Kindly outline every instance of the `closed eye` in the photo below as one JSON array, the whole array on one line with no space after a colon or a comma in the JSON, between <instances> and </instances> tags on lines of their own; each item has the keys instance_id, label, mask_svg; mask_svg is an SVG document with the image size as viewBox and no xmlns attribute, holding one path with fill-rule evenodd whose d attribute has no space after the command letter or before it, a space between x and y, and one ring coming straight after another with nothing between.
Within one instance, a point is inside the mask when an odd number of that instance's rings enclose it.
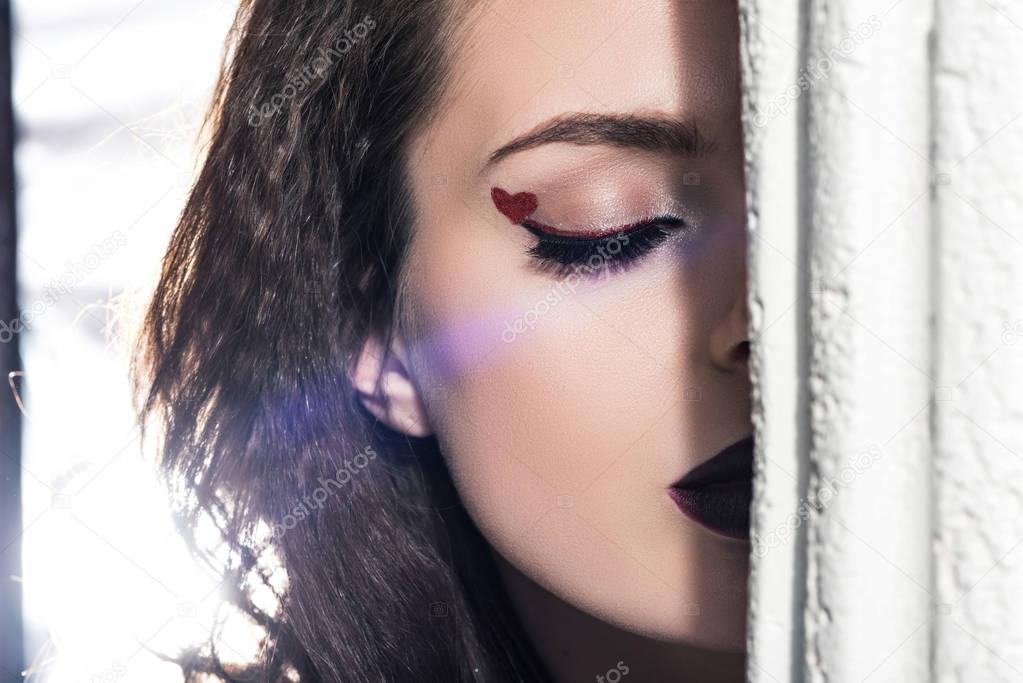
<instances>
[{"instance_id":1,"label":"closed eye","mask_svg":"<svg viewBox=\"0 0 1023 683\"><path fill-rule=\"evenodd\" d=\"M527 253L541 270L563 277L573 273L586 277L598 275L603 271L620 271L636 263L663 243L674 231L682 228L685 224L681 218L665 216L646 220L611 230L594 233L573 233L556 229L531 220L525 220L519 224L538 238L538 242L528 249Z\"/></svg>"}]
</instances>

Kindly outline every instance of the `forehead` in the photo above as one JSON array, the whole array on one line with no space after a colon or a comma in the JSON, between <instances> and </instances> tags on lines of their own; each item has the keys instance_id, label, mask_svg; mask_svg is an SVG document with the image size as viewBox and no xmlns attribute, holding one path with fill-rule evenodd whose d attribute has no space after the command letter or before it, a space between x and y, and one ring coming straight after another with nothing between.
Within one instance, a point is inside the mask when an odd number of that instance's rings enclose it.
<instances>
[{"instance_id":1,"label":"forehead","mask_svg":"<svg viewBox=\"0 0 1023 683\"><path fill-rule=\"evenodd\" d=\"M467 11L452 36L452 56L445 98L428 138L443 142L447 156L456 153L470 163L482 162L493 149L550 118L570 112L617 113L662 113L693 121L714 139L731 130L738 116L738 29L735 3L728 0L484 0Z\"/></svg>"}]
</instances>

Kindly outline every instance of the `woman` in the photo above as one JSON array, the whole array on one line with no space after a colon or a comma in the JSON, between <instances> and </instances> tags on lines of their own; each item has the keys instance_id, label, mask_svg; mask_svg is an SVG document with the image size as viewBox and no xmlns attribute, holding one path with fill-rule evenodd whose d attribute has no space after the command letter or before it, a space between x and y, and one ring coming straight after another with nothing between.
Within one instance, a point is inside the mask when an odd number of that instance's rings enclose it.
<instances>
[{"instance_id":1,"label":"woman","mask_svg":"<svg viewBox=\"0 0 1023 683\"><path fill-rule=\"evenodd\" d=\"M171 243L141 339L138 367L143 420L158 419L164 467L178 487L188 534L212 518L223 533L238 605L267 630L265 661L243 672L220 666L213 655L186 664L231 678L369 681L739 681L743 677L751 454L743 178L736 7L717 0L570 0L554 3L514 0L245 0L238 14L208 123L210 135L203 166ZM251 596L270 586L273 606Z\"/></svg>"}]
</instances>

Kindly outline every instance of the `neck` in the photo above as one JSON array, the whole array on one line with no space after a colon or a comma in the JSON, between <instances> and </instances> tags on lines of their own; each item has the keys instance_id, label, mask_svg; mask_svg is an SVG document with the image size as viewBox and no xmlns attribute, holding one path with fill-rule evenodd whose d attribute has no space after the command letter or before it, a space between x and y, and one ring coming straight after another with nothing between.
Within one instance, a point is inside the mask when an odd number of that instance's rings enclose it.
<instances>
[{"instance_id":1,"label":"neck","mask_svg":"<svg viewBox=\"0 0 1023 683\"><path fill-rule=\"evenodd\" d=\"M578 609L541 587L504 560L498 553L494 553L496 564L518 617L538 654L556 683L636 681L699 681L705 683L742 683L745 672L745 653L717 652L673 642L664 642L623 630Z\"/></svg>"}]
</instances>

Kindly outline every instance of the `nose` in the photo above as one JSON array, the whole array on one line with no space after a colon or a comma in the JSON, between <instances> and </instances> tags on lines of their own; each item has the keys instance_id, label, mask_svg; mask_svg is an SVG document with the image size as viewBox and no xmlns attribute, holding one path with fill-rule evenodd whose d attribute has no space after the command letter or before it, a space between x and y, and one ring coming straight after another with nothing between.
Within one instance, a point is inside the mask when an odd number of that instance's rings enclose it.
<instances>
[{"instance_id":1,"label":"nose","mask_svg":"<svg viewBox=\"0 0 1023 683\"><path fill-rule=\"evenodd\" d=\"M745 264L743 264L740 278L742 285L737 290L725 317L721 320L711 336L711 361L715 367L723 371L733 373L748 373L750 352L749 317Z\"/></svg>"}]
</instances>

